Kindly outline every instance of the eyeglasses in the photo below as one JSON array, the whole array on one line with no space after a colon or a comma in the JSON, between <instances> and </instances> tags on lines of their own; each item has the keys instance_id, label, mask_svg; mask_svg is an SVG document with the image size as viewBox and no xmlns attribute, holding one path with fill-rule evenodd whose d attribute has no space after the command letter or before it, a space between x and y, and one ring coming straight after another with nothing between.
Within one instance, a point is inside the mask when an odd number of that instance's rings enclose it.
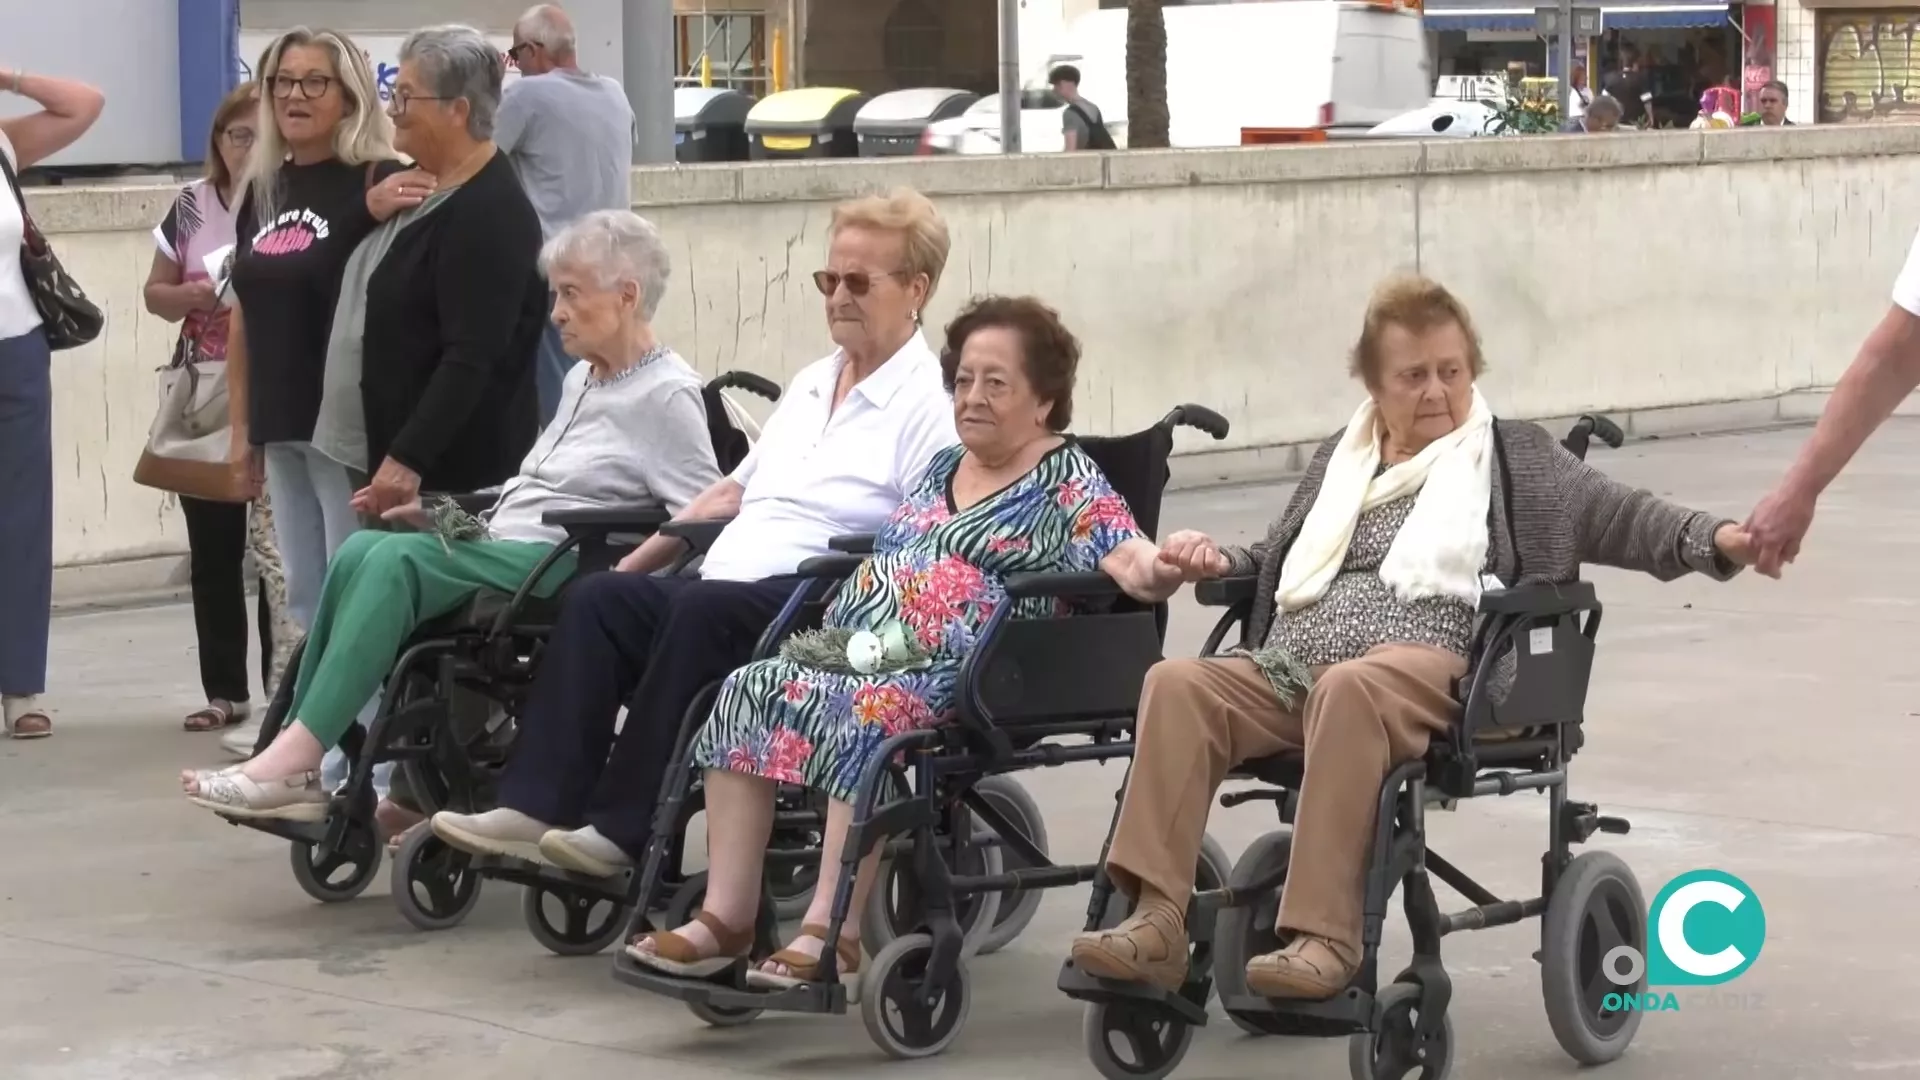
<instances>
[{"instance_id":1,"label":"eyeglasses","mask_svg":"<svg viewBox=\"0 0 1920 1080\"><path fill-rule=\"evenodd\" d=\"M505 55L517 65L524 63L520 58L522 53L531 53L535 47L535 43L522 43L512 46Z\"/></svg>"},{"instance_id":2,"label":"eyeglasses","mask_svg":"<svg viewBox=\"0 0 1920 1080\"><path fill-rule=\"evenodd\" d=\"M865 296L870 290L876 277L863 271L852 271L844 273L827 270L820 270L813 273L813 280L822 295L831 297L843 283L850 294L856 297ZM905 276L906 271L891 271L876 276L881 278Z\"/></svg>"},{"instance_id":3,"label":"eyeglasses","mask_svg":"<svg viewBox=\"0 0 1920 1080\"><path fill-rule=\"evenodd\" d=\"M335 81L334 77L317 74L309 74L298 78L289 76L277 75L272 78L271 83L272 94L277 99L287 99L292 97L294 88L298 85L305 99L315 99L325 95Z\"/></svg>"},{"instance_id":4,"label":"eyeglasses","mask_svg":"<svg viewBox=\"0 0 1920 1080\"><path fill-rule=\"evenodd\" d=\"M220 135L236 148L248 149L254 144L256 136L254 131L250 128L228 128L221 131Z\"/></svg>"},{"instance_id":5,"label":"eyeglasses","mask_svg":"<svg viewBox=\"0 0 1920 1080\"><path fill-rule=\"evenodd\" d=\"M416 94L405 90L395 90L392 95L389 108L390 113L395 116L404 115L413 101L450 101L459 99L451 97Z\"/></svg>"}]
</instances>

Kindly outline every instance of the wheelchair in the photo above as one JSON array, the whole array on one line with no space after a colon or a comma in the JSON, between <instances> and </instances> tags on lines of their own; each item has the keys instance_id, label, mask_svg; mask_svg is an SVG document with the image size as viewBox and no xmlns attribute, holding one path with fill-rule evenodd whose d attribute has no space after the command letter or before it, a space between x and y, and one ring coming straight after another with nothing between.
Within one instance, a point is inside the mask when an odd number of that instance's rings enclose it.
<instances>
[{"instance_id":1,"label":"wheelchair","mask_svg":"<svg viewBox=\"0 0 1920 1080\"><path fill-rule=\"evenodd\" d=\"M1061 618L1013 619L1004 605L986 622L961 670L951 723L886 737L856 784L853 817L816 982L771 992L748 986L746 972L780 948L777 898L763 890L752 954L709 978L682 978L616 955L613 976L623 983L681 1001L713 1027L746 1024L765 1012L844 1014L856 1002L871 1039L892 1058L920 1058L940 1053L959 1035L972 1004L967 960L1009 942L1032 916L1043 890L1091 881L1099 866L1056 865L1050 858L1040 811L1010 775L1018 771L1129 756L1132 718L1146 670L1161 657L1167 606L1137 604L1103 573L1014 575L1005 582L1008 598L1054 598L1068 609ZM1127 436L1078 440L1128 504L1143 534L1156 535L1175 429L1184 425L1224 440L1227 421L1207 408L1183 404L1150 429ZM705 715L689 714L678 740L642 871L641 894L655 899L673 891L658 919L652 902L636 906L629 936L678 927L702 906L704 875L671 881L675 839L697 779L688 759ZM832 546L841 553L801 564L810 581L796 590L772 633L785 634L817 622L830 596L872 550L873 537L841 537ZM869 956L852 991L838 976L835 946L849 918L862 918L862 946ZM854 877L862 857L879 847L884 874L865 913L851 911ZM768 867L820 856L817 852L769 851ZM1225 854L1214 852L1215 865L1225 874Z\"/></svg>"},{"instance_id":2,"label":"wheelchair","mask_svg":"<svg viewBox=\"0 0 1920 1080\"><path fill-rule=\"evenodd\" d=\"M665 510L616 508L553 511L545 521L567 534L513 595L481 592L459 610L421 625L408 639L384 685L373 722L350 728L341 745L352 764L348 780L334 792L325 818L318 823L227 817L227 821L288 839L293 877L308 895L327 904L353 900L373 882L383 858L374 818L373 767L383 762L395 762L395 797L405 796L412 810L428 815L445 808L469 813L488 807L566 586L546 601L532 597L532 586L569 551L577 554L577 575L610 568L629 547L667 525ZM417 928L436 931L459 924L477 902L485 865L433 837L430 829L416 827L393 855L393 898L402 915ZM728 372L703 387L710 438L723 475L745 458L757 427L724 392L735 388L777 402L779 386L750 372ZM568 904L556 915L531 892L522 905L533 935L559 954L595 952L619 932L625 914L616 910L593 920L593 905ZM264 716L256 752L271 742L288 718L303 641ZM476 513L494 504L495 494L477 493L453 496L464 509ZM700 553L696 550L667 572L684 572Z\"/></svg>"},{"instance_id":3,"label":"wheelchair","mask_svg":"<svg viewBox=\"0 0 1920 1080\"><path fill-rule=\"evenodd\" d=\"M1358 1080L1441 1079L1452 1069L1454 1037L1448 1010L1453 988L1439 956L1443 936L1543 917L1539 961L1548 1023L1564 1050L1582 1064L1602 1064L1623 1054L1639 1026L1639 1012L1605 1010L1601 999L1616 988L1603 974L1602 960L1615 945L1646 948L1646 902L1630 868L1608 851L1569 852L1597 832L1625 834L1630 823L1568 798L1568 761L1582 745L1583 712L1601 610L1591 582L1524 585L1483 594L1467 674L1455 683L1462 709L1446 734L1436 736L1424 758L1398 766L1382 784L1364 895L1363 956L1352 985L1328 1001L1269 1000L1249 993L1244 974L1249 959L1281 948L1274 921L1289 865L1291 826L1305 764L1297 753L1246 762L1229 776L1262 784L1221 794L1222 806L1273 802L1281 827L1255 840L1225 874L1203 874L1188 907L1189 980L1176 991L1098 979L1064 963L1057 988L1086 1005L1082 1034L1088 1058L1103 1077L1158 1080L1179 1066L1216 990L1227 1018L1249 1034L1348 1037L1350 1074ZM1504 901L1426 846L1424 815L1431 806L1452 810L1460 799L1540 790L1548 794L1548 838L1539 897ZM1257 581L1247 577L1202 582L1195 591L1201 604L1225 608L1202 653L1213 656L1236 625L1245 639ZM1413 959L1389 984L1378 986L1378 953L1389 902L1398 887L1413 943ZM1582 459L1593 436L1617 448L1623 433L1606 417L1587 416L1562 443ZM1119 895L1103 871L1094 885L1088 930L1114 925L1094 916ZM1467 898L1473 906L1454 914L1440 911L1429 874Z\"/></svg>"}]
</instances>

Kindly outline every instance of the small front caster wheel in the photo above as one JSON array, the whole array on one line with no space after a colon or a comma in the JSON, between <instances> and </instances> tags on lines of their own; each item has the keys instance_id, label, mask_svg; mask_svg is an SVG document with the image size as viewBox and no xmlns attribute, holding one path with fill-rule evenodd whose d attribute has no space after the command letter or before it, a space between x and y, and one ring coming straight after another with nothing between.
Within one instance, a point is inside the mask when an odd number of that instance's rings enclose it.
<instances>
[{"instance_id":1,"label":"small front caster wheel","mask_svg":"<svg viewBox=\"0 0 1920 1080\"><path fill-rule=\"evenodd\" d=\"M1176 1070L1192 1043L1193 1027L1177 1018L1159 1015L1139 1004L1123 1000L1087 1004L1082 1025L1083 1044L1091 1064L1106 1080L1161 1080Z\"/></svg>"},{"instance_id":2,"label":"small front caster wheel","mask_svg":"<svg viewBox=\"0 0 1920 1080\"><path fill-rule=\"evenodd\" d=\"M929 985L928 969L932 956L932 937L921 932L894 939L881 950L861 972L860 1005L862 1019L871 1038L887 1055L899 1059L926 1058L943 1052L961 1032L970 1009L971 984L964 956L957 957L950 973L937 985Z\"/></svg>"},{"instance_id":3,"label":"small front caster wheel","mask_svg":"<svg viewBox=\"0 0 1920 1080\"><path fill-rule=\"evenodd\" d=\"M428 828L415 829L401 844L394 857L390 876L394 901L403 917L416 928L428 931L448 929L462 922L476 904L481 891L482 877L472 865L472 856L445 843Z\"/></svg>"},{"instance_id":4,"label":"small front caster wheel","mask_svg":"<svg viewBox=\"0 0 1920 1080\"><path fill-rule=\"evenodd\" d=\"M291 868L296 881L309 896L324 903L339 903L354 899L370 885L379 870L383 849L370 825L350 821L338 848L330 852L311 842L300 841L290 844Z\"/></svg>"},{"instance_id":5,"label":"small front caster wheel","mask_svg":"<svg viewBox=\"0 0 1920 1080\"><path fill-rule=\"evenodd\" d=\"M1383 989L1376 999L1375 1015L1378 1019L1373 1032L1356 1034L1349 1038L1349 1063L1352 1080L1447 1080L1452 1070L1453 1029L1450 1015L1443 1015L1439 1027L1423 1039L1416 1031L1420 988L1410 983L1394 983Z\"/></svg>"},{"instance_id":6,"label":"small front caster wheel","mask_svg":"<svg viewBox=\"0 0 1920 1080\"><path fill-rule=\"evenodd\" d=\"M529 885L523 888L522 907L527 929L544 948L559 956L588 956L598 954L621 937L626 927L628 914L626 907L615 900L570 888L551 888Z\"/></svg>"}]
</instances>

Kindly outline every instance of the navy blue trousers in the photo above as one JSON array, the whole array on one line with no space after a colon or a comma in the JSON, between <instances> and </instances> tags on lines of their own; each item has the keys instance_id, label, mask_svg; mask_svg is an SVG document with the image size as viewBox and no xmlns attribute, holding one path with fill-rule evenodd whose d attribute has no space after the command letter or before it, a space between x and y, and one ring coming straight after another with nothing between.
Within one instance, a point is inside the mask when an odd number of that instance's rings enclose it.
<instances>
[{"instance_id":1,"label":"navy blue trousers","mask_svg":"<svg viewBox=\"0 0 1920 1080\"><path fill-rule=\"evenodd\" d=\"M45 691L51 601L53 500L51 427L50 352L43 331L37 328L27 334L0 341L0 614L0 694L11 696L40 694Z\"/></svg>"},{"instance_id":2,"label":"navy blue trousers","mask_svg":"<svg viewBox=\"0 0 1920 1080\"><path fill-rule=\"evenodd\" d=\"M707 581L605 571L571 583L546 650L500 788L499 803L559 828L590 824L638 861L644 854L663 781L686 713L701 692L750 660L754 646L802 579L788 576L756 582ZM614 726L623 703L629 711L616 739Z\"/></svg>"}]
</instances>

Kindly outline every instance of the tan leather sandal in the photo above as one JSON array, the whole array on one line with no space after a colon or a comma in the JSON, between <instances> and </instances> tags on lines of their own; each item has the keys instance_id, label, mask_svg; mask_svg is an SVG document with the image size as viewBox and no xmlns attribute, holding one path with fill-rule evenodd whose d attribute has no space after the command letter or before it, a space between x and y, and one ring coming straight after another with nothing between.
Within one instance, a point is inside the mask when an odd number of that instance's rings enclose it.
<instances>
[{"instance_id":1,"label":"tan leather sandal","mask_svg":"<svg viewBox=\"0 0 1920 1080\"><path fill-rule=\"evenodd\" d=\"M1073 941L1070 954L1076 967L1090 976L1122 982L1148 984L1170 992L1185 984L1189 971L1188 939L1183 919L1172 907L1154 906L1131 916L1113 929L1080 933Z\"/></svg>"},{"instance_id":2,"label":"tan leather sandal","mask_svg":"<svg viewBox=\"0 0 1920 1080\"><path fill-rule=\"evenodd\" d=\"M784 989L819 981L820 957L803 952L789 946L770 956L764 964L749 971L746 978L750 986L767 989ZM862 955L859 939L847 937L843 932L836 944L837 974L842 981L858 974ZM803 924L800 937L817 939L824 945L828 928L817 924ZM776 965L786 968L788 973L784 975L765 970L766 965Z\"/></svg>"},{"instance_id":3,"label":"tan leather sandal","mask_svg":"<svg viewBox=\"0 0 1920 1080\"><path fill-rule=\"evenodd\" d=\"M1314 1001L1328 1000L1344 990L1357 973L1358 963L1347 956L1344 948L1316 935L1300 933L1279 951L1254 957L1248 962L1245 972L1247 988L1254 993L1266 998Z\"/></svg>"},{"instance_id":4,"label":"tan leather sandal","mask_svg":"<svg viewBox=\"0 0 1920 1080\"><path fill-rule=\"evenodd\" d=\"M718 945L718 954L704 957L695 944L677 933L664 931L654 932L628 943L625 948L626 955L645 966L680 977L707 978L718 973L749 953L755 941L755 929L736 930L727 926L716 917L702 910L695 913L694 919L707 929ZM641 944L651 942L652 950L641 949Z\"/></svg>"}]
</instances>

